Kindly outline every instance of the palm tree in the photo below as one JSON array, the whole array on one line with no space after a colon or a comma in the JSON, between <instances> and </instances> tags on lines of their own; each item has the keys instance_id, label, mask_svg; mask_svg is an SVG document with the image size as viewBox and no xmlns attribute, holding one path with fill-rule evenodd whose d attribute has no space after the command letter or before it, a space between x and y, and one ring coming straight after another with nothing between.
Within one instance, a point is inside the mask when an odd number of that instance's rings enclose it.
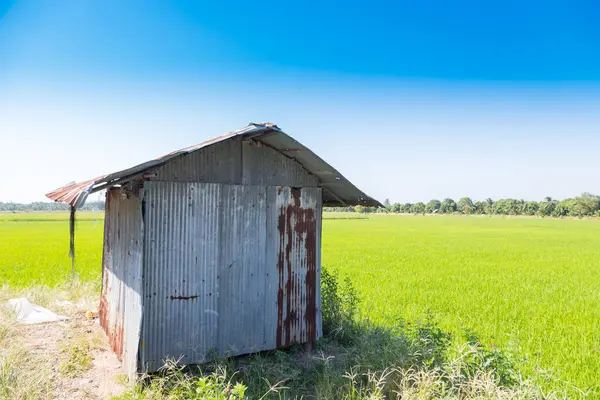
<instances>
[{"instance_id":1,"label":"palm tree","mask_svg":"<svg viewBox=\"0 0 600 400\"><path fill-rule=\"evenodd\" d=\"M492 214L493 210L494 202L491 198L487 198L485 201L486 207L485 205L486 213L488 214Z\"/></svg>"}]
</instances>

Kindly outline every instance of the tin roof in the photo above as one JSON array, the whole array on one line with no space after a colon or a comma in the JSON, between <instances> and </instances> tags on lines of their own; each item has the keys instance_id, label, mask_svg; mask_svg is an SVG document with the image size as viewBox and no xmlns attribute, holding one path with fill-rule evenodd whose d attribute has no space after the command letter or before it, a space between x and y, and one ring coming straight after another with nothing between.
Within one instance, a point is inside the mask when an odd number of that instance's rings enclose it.
<instances>
[{"instance_id":1,"label":"tin roof","mask_svg":"<svg viewBox=\"0 0 600 400\"><path fill-rule=\"evenodd\" d=\"M54 201L68 203L76 208L82 207L89 194L132 180L176 158L181 157L210 145L239 136L256 140L301 164L306 170L318 177L323 191L323 205L328 206L344 206L349 205L382 206L378 201L368 196L346 179L335 169L309 149L285 133L275 125L271 123L251 123L246 127L192 146L187 147L167 154L160 157L127 169L78 183L71 183L45 195Z\"/></svg>"}]
</instances>

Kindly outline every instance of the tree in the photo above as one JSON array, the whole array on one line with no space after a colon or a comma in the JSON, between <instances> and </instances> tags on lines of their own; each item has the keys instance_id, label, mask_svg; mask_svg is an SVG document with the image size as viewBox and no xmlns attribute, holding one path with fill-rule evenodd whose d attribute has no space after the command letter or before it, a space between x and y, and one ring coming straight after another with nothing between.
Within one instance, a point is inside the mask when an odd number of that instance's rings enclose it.
<instances>
[{"instance_id":1,"label":"tree","mask_svg":"<svg viewBox=\"0 0 600 400\"><path fill-rule=\"evenodd\" d=\"M545 202L540 203L539 205L538 214L542 216L549 216L553 215L555 209L558 203L558 202L554 200L550 197L546 197L544 201Z\"/></svg>"},{"instance_id":2,"label":"tree","mask_svg":"<svg viewBox=\"0 0 600 400\"><path fill-rule=\"evenodd\" d=\"M409 213L411 212L412 204L410 203L406 203L402 205L401 204L400 212L403 213Z\"/></svg>"},{"instance_id":3,"label":"tree","mask_svg":"<svg viewBox=\"0 0 600 400\"><path fill-rule=\"evenodd\" d=\"M494 213L494 207L495 203L491 198L487 198L485 201L485 213L490 215Z\"/></svg>"},{"instance_id":4,"label":"tree","mask_svg":"<svg viewBox=\"0 0 600 400\"><path fill-rule=\"evenodd\" d=\"M457 210L462 213L465 214L469 214L473 213L473 207L474 205L472 200L468 197L462 197L457 204Z\"/></svg>"},{"instance_id":5,"label":"tree","mask_svg":"<svg viewBox=\"0 0 600 400\"><path fill-rule=\"evenodd\" d=\"M539 209L539 203L535 201L530 201L525 204L523 214L531 216L536 215Z\"/></svg>"},{"instance_id":6,"label":"tree","mask_svg":"<svg viewBox=\"0 0 600 400\"><path fill-rule=\"evenodd\" d=\"M453 199L450 198L446 198L441 204L439 210L439 212L447 214L450 214L456 211L457 207L456 204Z\"/></svg>"},{"instance_id":7,"label":"tree","mask_svg":"<svg viewBox=\"0 0 600 400\"><path fill-rule=\"evenodd\" d=\"M401 204L399 203L395 203L391 206L390 211L394 213L399 213L401 208Z\"/></svg>"},{"instance_id":8,"label":"tree","mask_svg":"<svg viewBox=\"0 0 600 400\"><path fill-rule=\"evenodd\" d=\"M383 205L385 208L385 209L389 211L391 207L391 204L389 198L386 198L383 203Z\"/></svg>"},{"instance_id":9,"label":"tree","mask_svg":"<svg viewBox=\"0 0 600 400\"><path fill-rule=\"evenodd\" d=\"M579 216L588 216L593 215L600 210L600 197L586 192L581 195L575 198L572 211Z\"/></svg>"},{"instance_id":10,"label":"tree","mask_svg":"<svg viewBox=\"0 0 600 400\"><path fill-rule=\"evenodd\" d=\"M440 209L441 203L439 200L433 199L434 200L430 200L426 206L426 212L431 213L432 213L435 211Z\"/></svg>"},{"instance_id":11,"label":"tree","mask_svg":"<svg viewBox=\"0 0 600 400\"><path fill-rule=\"evenodd\" d=\"M484 214L486 205L485 203L481 201L478 201L474 203L473 208L473 214Z\"/></svg>"},{"instance_id":12,"label":"tree","mask_svg":"<svg viewBox=\"0 0 600 400\"><path fill-rule=\"evenodd\" d=\"M421 214L425 213L426 207L424 203L420 202L416 203L411 207L411 213L416 214Z\"/></svg>"},{"instance_id":13,"label":"tree","mask_svg":"<svg viewBox=\"0 0 600 400\"><path fill-rule=\"evenodd\" d=\"M575 210L575 199L566 199L555 203L550 216L556 217L571 216L579 216Z\"/></svg>"},{"instance_id":14,"label":"tree","mask_svg":"<svg viewBox=\"0 0 600 400\"><path fill-rule=\"evenodd\" d=\"M360 205L356 205L354 208L354 211L358 213L364 213L365 209L364 207Z\"/></svg>"}]
</instances>

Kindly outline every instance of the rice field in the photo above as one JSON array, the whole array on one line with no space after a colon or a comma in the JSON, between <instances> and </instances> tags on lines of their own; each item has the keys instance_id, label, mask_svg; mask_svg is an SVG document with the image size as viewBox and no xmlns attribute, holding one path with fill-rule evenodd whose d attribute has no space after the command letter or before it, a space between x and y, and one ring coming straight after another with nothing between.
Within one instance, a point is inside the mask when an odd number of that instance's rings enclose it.
<instances>
[{"instance_id":1,"label":"rice field","mask_svg":"<svg viewBox=\"0 0 600 400\"><path fill-rule=\"evenodd\" d=\"M363 314L377 323L387 325L418 320L431 313L437 317L441 327L453 331L459 338L463 329L473 329L491 346L515 347L524 358L523 369L537 376L551 375L548 385L572 384L585 389L598 388L600 364L600 221L517 219L478 217L373 215L366 219L328 218L323 223L323 264L352 280L359 292ZM71 264L68 256L68 215L64 213L32 214L0 214L0 281L13 287L62 284L70 278ZM76 235L77 272L81 280L100 282L102 231L102 213L79 213Z\"/></svg>"}]
</instances>

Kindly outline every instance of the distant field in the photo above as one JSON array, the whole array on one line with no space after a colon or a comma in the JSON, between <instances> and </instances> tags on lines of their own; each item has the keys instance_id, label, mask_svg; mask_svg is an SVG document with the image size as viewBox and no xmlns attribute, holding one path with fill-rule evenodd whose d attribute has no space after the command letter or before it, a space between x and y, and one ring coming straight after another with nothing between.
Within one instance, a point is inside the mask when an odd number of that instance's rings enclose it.
<instances>
[{"instance_id":1,"label":"distant field","mask_svg":"<svg viewBox=\"0 0 600 400\"><path fill-rule=\"evenodd\" d=\"M0 213L0 283L18 287L34 285L40 283L51 285L62 283L70 278L71 270L71 260L68 256L69 248L69 226L68 221L69 213ZM100 284L102 241L103 235L103 213L83 212L77 214L76 245L76 264L77 272L83 280L95 280Z\"/></svg>"},{"instance_id":2,"label":"distant field","mask_svg":"<svg viewBox=\"0 0 600 400\"><path fill-rule=\"evenodd\" d=\"M600 221L517 219L470 217L372 216L369 220L347 221L337 220L325 221L323 239L323 263L351 277L360 292L363 308L370 318L387 325L401 317L411 320L421 317L430 309L438 317L443 327L459 332L463 328L472 328L483 336L489 343L506 345L512 337L529 356L529 368L551 368L558 377L584 387L600 384Z\"/></svg>"},{"instance_id":3,"label":"distant field","mask_svg":"<svg viewBox=\"0 0 600 400\"><path fill-rule=\"evenodd\" d=\"M373 215L366 219L339 219L340 215L327 214L323 226L323 264L352 279L360 294L364 314L378 323L390 325L402 318L412 322L430 311L435 314L443 327L459 334L462 328L473 328L487 343L507 346L512 339L528 357L525 369L550 369L556 377L585 388L598 384L600 365L600 221L513 219L478 217ZM55 284L68 280L70 273L70 260L68 256L68 213L47 214L0 214L0 280L10 285L22 286L40 283ZM79 213L76 241L78 259L77 267L82 279L100 282L102 231L101 213Z\"/></svg>"}]
</instances>

